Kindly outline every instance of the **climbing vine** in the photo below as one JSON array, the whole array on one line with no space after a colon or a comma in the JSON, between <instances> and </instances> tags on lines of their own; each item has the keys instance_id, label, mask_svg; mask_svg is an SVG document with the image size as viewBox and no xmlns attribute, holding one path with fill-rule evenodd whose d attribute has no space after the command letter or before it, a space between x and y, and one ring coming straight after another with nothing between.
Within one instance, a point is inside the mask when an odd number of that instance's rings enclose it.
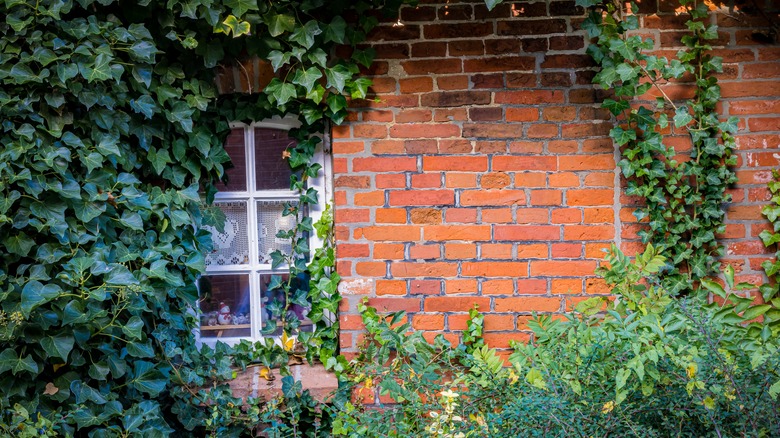
<instances>
[{"instance_id":1,"label":"climbing vine","mask_svg":"<svg viewBox=\"0 0 780 438\"><path fill-rule=\"evenodd\" d=\"M653 54L654 42L634 32L639 29L638 5L632 3L629 9L620 1L579 0L578 4L592 8L583 26L594 40L587 51L601 68L593 81L606 89L614 89L614 96L604 100L603 106L618 118L619 124L611 130L610 136L621 149L622 155L619 166L627 181L626 194L638 197L643 203L633 214L648 227L639 232L643 243L653 243L671 263L665 275L666 286L674 294L691 290L694 282L717 272L717 257L724 253L715 236L725 230L723 204L731 199L726 190L737 178L729 167L737 163L732 151L738 119L719 120L716 106L720 98L720 89L715 74L722 71L722 58L712 55L709 41L717 39L717 26L704 22L709 12L704 2L680 0L690 19L685 23L690 33L682 37L684 48L671 60ZM690 85L695 89L694 97L683 102L671 98L665 91L665 85L675 83ZM665 135L670 132L690 139L690 151L676 150L665 142ZM656 94L655 105L643 103Z\"/></svg>"},{"instance_id":2,"label":"climbing vine","mask_svg":"<svg viewBox=\"0 0 780 438\"><path fill-rule=\"evenodd\" d=\"M348 99L365 97L369 82L356 74L373 59L371 51L355 49L349 59L333 59L334 45L355 46L377 22L378 10L399 8L395 0L336 1L156 0L9 0L0 4L0 238L3 248L0 263L0 431L26 420L59 435L169 434L177 430L243 434L257 425L223 383L235 376L234 366L283 366L296 354L338 368L335 312L338 301L328 218L316 225L298 213L319 199L306 182L322 170L311 160L328 123L339 123L345 118ZM294 173L290 187L301 195L285 209L297 222L285 236L293 240L293 254L274 254L274 267L289 266L288 281L274 280L287 300L269 306L280 321L283 345L269 338L260 343L197 349L192 330L198 326L196 279L205 272L204 253L211 251L211 238L204 225L220 228L224 217L210 205L230 159L222 146L231 121L252 121L288 114L299 115L301 127L291 132L297 143L285 153ZM255 56L271 61L276 76L261 93L219 96L214 81L218 71ZM286 311L292 303L309 305L315 332L298 334L300 323ZM299 235L318 232L327 244L313 253Z\"/></svg>"}]
</instances>

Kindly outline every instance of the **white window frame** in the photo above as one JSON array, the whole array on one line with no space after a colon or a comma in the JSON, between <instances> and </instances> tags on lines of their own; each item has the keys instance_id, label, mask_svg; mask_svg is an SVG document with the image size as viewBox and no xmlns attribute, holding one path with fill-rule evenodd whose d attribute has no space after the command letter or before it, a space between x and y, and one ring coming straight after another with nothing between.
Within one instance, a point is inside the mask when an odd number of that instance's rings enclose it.
<instances>
[{"instance_id":1,"label":"white window frame","mask_svg":"<svg viewBox=\"0 0 780 438\"><path fill-rule=\"evenodd\" d=\"M244 145L246 153L246 173L247 183L245 191L219 192L215 195L214 203L234 201L246 201L248 218L247 218L249 254L249 263L242 265L211 265L206 267L206 275L210 275L249 274L250 304L250 337L202 337L200 333L200 322L195 334L197 343L213 346L219 341L233 346L243 340L254 342L261 340L265 337L260 333L264 322L260 280L262 275L285 275L289 273L287 264L274 270L270 264L259 263L259 242L257 233L258 223L256 202L261 201L278 200L282 201L297 200L299 196L297 192L290 190L255 190L256 182L254 128L268 128L288 131L301 125L297 118L291 116L277 117L247 124L239 122L230 123L230 129L244 128ZM332 198L332 164L328 153L326 155L328 136L321 136L322 140L316 147L313 161L322 166L317 178L309 178L306 185L318 191L318 204L307 204L307 213L314 223L319 220ZM308 235L311 254L325 243L313 232ZM280 156L280 165L287 165L282 162Z\"/></svg>"}]
</instances>

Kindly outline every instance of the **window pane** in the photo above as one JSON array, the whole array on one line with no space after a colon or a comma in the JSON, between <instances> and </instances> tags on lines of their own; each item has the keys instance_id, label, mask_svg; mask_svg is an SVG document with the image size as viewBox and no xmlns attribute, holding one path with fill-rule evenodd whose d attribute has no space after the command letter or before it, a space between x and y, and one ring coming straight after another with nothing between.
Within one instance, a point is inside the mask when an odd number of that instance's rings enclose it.
<instances>
[{"instance_id":1,"label":"window pane","mask_svg":"<svg viewBox=\"0 0 780 438\"><path fill-rule=\"evenodd\" d=\"M226 170L226 175L228 180L227 184L223 183L218 183L217 188L221 191L247 191L246 151L244 139L244 128L233 128L225 142L225 149L231 160L234 167Z\"/></svg>"},{"instance_id":2,"label":"window pane","mask_svg":"<svg viewBox=\"0 0 780 438\"><path fill-rule=\"evenodd\" d=\"M282 331L280 315L285 306L286 300L284 291L281 287L273 290L269 290L268 286L271 281L272 275L260 275L261 293L261 297L263 309L262 318L265 326L270 321L275 321L277 326L272 335L281 335ZM287 318L289 322L296 318L299 322L299 329L302 331L312 331L312 321L307 317L311 307L310 304L303 305L300 303L306 299L303 298L291 304L287 311ZM291 282L291 294L300 294L301 297L307 297L309 288L309 277L306 275L301 275ZM289 275L282 275L283 282L286 283Z\"/></svg>"},{"instance_id":3,"label":"window pane","mask_svg":"<svg viewBox=\"0 0 780 438\"><path fill-rule=\"evenodd\" d=\"M214 227L210 226L206 227L212 235L213 251L206 255L206 265L215 265L219 266L228 265L240 265L249 263L249 248L247 230L248 230L247 201L235 201L233 202L220 202L213 204L224 212L226 217L224 232L220 232Z\"/></svg>"},{"instance_id":4,"label":"window pane","mask_svg":"<svg viewBox=\"0 0 780 438\"><path fill-rule=\"evenodd\" d=\"M283 153L287 147L295 144L295 141L289 138L287 131L279 129L263 128L255 128L255 160L256 182L256 190L289 190L290 186L290 177L292 173L288 163L283 157Z\"/></svg>"},{"instance_id":5,"label":"window pane","mask_svg":"<svg viewBox=\"0 0 780 438\"><path fill-rule=\"evenodd\" d=\"M295 218L291 215L283 216L284 206L287 201L257 201L257 207L258 229L259 263L271 264L271 253L276 250L280 250L283 254L290 254L292 249L290 240L275 237L279 231L288 231L294 227Z\"/></svg>"},{"instance_id":6,"label":"window pane","mask_svg":"<svg viewBox=\"0 0 780 438\"><path fill-rule=\"evenodd\" d=\"M247 337L251 335L251 320L250 297L249 275L243 274L232 274L228 275L213 275L201 277L199 281L200 294L204 298L200 305L202 313L201 318L201 337L206 338L237 337Z\"/></svg>"}]
</instances>

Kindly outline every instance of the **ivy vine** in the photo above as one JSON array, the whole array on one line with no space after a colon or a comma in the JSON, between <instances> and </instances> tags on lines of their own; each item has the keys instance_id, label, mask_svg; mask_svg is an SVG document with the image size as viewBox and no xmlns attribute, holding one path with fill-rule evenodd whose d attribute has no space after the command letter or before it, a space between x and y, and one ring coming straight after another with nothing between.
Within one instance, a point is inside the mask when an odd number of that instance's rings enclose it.
<instances>
[{"instance_id":1,"label":"ivy vine","mask_svg":"<svg viewBox=\"0 0 780 438\"><path fill-rule=\"evenodd\" d=\"M633 214L648 227L639 232L643 243L651 243L663 253L671 265L664 277L667 288L674 294L690 291L696 281L718 272L717 257L724 253L715 236L725 230L723 203L731 201L726 189L737 180L729 166L736 165L736 156L732 153L737 123L735 116L720 122L716 108L721 95L715 73L722 72L722 58L712 55L709 41L717 39L717 26L704 23L709 11L705 3L692 0L680 0L690 18L685 24L690 32L681 39L685 47L671 60L653 54L654 41L631 32L639 29L638 6L632 2L629 9L620 1L578 0L578 4L591 8L583 27L595 41L587 50L601 68L593 81L605 89L614 89L614 98L605 99L602 106L618 118L619 124L610 131L610 136L621 149L622 158L618 164L627 180L626 194L639 197L644 202ZM689 83L695 88L694 98L678 103L670 98L664 90L665 83ZM678 151L664 143L664 132L671 131L690 137L691 152ZM654 106L640 103L652 89L660 94Z\"/></svg>"},{"instance_id":2,"label":"ivy vine","mask_svg":"<svg viewBox=\"0 0 780 438\"><path fill-rule=\"evenodd\" d=\"M235 409L240 403L223 383L235 376L234 365L283 366L297 353L335 368L338 324L334 317L338 301L328 218L317 225L297 214L319 196L306 183L322 170L311 159L329 122L340 123L346 115L347 98L365 96L369 82L356 73L371 62L371 50L355 50L351 59L333 59L331 49L338 44L355 46L378 21L374 10L397 10L399 2L392 0L336 1L158 0L7 0L0 7L0 240L5 250L0 259L0 427L11 425L26 411L47 417L54 433L105 436L125 434L164 435L183 430L228 434L245 433L258 425L257 417ZM294 241L294 253L275 255L274 266L289 265L289 276L303 281L276 281L285 292L287 305L271 306L281 322L284 338L298 340L280 345L269 338L261 343L198 349L191 330L198 326L196 279L205 272L204 253L211 250L211 237L202 225L221 227L221 211L209 206L230 161L222 145L232 121L253 121L287 114L299 115L303 126L291 133L297 141L286 160L295 172L290 186L301 195L286 211L298 220L287 236ZM219 96L215 84L216 69L256 56L271 61L277 75L261 93ZM297 333L300 322L288 316L286 306L304 302L311 306L314 333ZM318 232L327 244L312 254L298 235L303 232Z\"/></svg>"}]
</instances>

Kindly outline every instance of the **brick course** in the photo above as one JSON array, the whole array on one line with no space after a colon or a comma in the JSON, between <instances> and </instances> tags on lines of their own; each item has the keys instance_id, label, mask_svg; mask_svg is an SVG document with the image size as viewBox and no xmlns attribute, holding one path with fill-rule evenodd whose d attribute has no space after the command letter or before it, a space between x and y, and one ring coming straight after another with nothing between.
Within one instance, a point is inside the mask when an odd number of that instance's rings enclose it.
<instances>
[{"instance_id":1,"label":"brick course","mask_svg":"<svg viewBox=\"0 0 780 438\"><path fill-rule=\"evenodd\" d=\"M355 352L361 327L355 324L357 302L366 295L381 310L407 310L413 328L439 334L463 331L467 312L475 303L486 313L486 341L494 347L507 348L511 339L528 340L527 323L531 312L561 313L592 294L605 294L609 289L593 273L603 256L602 250L614 242L630 253L640 248L636 232L640 229L632 214L636 200L620 193L625 183L615 166L619 156L607 134L612 122L597 102L610 94L589 84L596 70L585 50L589 42L579 28L584 12L571 1L542 1L501 4L489 13L482 3L425 1L418 7L403 7L399 23L385 22L371 36L378 53L370 99L352 102L349 125L333 128L338 272L342 277L342 352ZM767 196L764 186L780 163L780 48L751 41L751 34L768 26L761 19L738 14L742 21L717 14L721 34L714 51L724 58L724 72L720 77L723 92L722 115L740 117L738 183L731 191L735 201L728 206L725 261L735 266L740 277L756 277L767 252L755 237L766 226L759 211ZM654 38L659 55L674 57L685 21L674 15L667 2L642 2L642 35ZM666 92L682 100L692 94L687 84L665 85ZM669 140L681 152L690 147L683 136ZM649 91L646 99L654 99L657 90Z\"/></svg>"}]
</instances>

